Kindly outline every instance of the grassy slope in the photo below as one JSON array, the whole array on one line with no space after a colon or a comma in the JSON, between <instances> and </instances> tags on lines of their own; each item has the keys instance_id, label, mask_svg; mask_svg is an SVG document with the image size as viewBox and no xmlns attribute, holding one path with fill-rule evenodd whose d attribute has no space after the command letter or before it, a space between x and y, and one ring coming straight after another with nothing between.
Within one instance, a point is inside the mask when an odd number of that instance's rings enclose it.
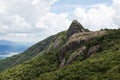
<instances>
[{"instance_id":1,"label":"grassy slope","mask_svg":"<svg viewBox=\"0 0 120 80\"><path fill-rule=\"evenodd\" d=\"M58 64L59 65L57 60L56 53L58 53L59 49L59 48L56 49L51 51L47 54L46 55L43 51L43 55L38 55L32 59L17 66L7 70L0 74L0 80L11 80L9 79L16 80L36 80L34 79L43 80L62 80L60 79L67 80L75 80L79 79L84 80L119 80L120 78L120 41L120 29L118 30L109 30L108 32L109 34L102 37L95 38L89 41L86 45L88 47L95 46L93 45L99 44L102 46L99 52L98 52L91 57L86 59L82 61L79 61L79 59L70 65L68 65L62 68L58 68ZM62 41L64 41L64 39L63 37ZM63 36L64 38L64 34ZM61 42L63 43L65 42ZM41 52L40 54L42 54Z\"/></svg>"}]
</instances>

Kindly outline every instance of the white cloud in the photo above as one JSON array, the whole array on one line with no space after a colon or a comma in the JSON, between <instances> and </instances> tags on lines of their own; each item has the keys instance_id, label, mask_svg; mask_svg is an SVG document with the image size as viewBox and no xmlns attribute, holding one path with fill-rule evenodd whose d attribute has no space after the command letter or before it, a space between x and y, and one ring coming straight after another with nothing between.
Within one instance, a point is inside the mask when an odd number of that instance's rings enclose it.
<instances>
[{"instance_id":1,"label":"white cloud","mask_svg":"<svg viewBox=\"0 0 120 80\"><path fill-rule=\"evenodd\" d=\"M51 5L58 0L33 0L32 3L32 4L38 12L39 11L42 13L48 11L49 10ZM42 11L43 12L41 12L41 11Z\"/></svg>"},{"instance_id":2,"label":"white cloud","mask_svg":"<svg viewBox=\"0 0 120 80\"><path fill-rule=\"evenodd\" d=\"M68 20L65 18L69 15L66 13L60 14L48 13L46 14L44 14L46 15L40 18L38 19L40 20L36 23L36 27L38 28L43 29L48 33L46 34L53 34L67 29L68 28L70 24L69 20Z\"/></svg>"},{"instance_id":3,"label":"white cloud","mask_svg":"<svg viewBox=\"0 0 120 80\"><path fill-rule=\"evenodd\" d=\"M27 37L28 35L29 34L21 33L15 33L17 34L13 33L10 33L9 36L14 36L23 37Z\"/></svg>"},{"instance_id":4,"label":"white cloud","mask_svg":"<svg viewBox=\"0 0 120 80\"><path fill-rule=\"evenodd\" d=\"M87 18L86 9L82 8L76 8L73 13L74 13L75 17L81 21L84 22Z\"/></svg>"},{"instance_id":5,"label":"white cloud","mask_svg":"<svg viewBox=\"0 0 120 80\"><path fill-rule=\"evenodd\" d=\"M113 2L113 6L116 11L116 14L114 18L114 22L118 25L119 25L120 28L120 0L114 0Z\"/></svg>"},{"instance_id":6,"label":"white cloud","mask_svg":"<svg viewBox=\"0 0 120 80\"><path fill-rule=\"evenodd\" d=\"M6 5L2 0L0 3L0 14L1 14L5 13L6 9Z\"/></svg>"},{"instance_id":7,"label":"white cloud","mask_svg":"<svg viewBox=\"0 0 120 80\"><path fill-rule=\"evenodd\" d=\"M66 13L56 14L50 11L51 5L57 1L58 0L0 0L0 39L9 39L19 41L29 41L27 40L34 41L39 41L39 40L44 38L48 36L49 35L57 33L58 31L65 30L68 26L69 22L70 21L65 18L68 16Z\"/></svg>"},{"instance_id":8,"label":"white cloud","mask_svg":"<svg viewBox=\"0 0 120 80\"><path fill-rule=\"evenodd\" d=\"M14 23L18 25L16 26L21 26L22 27L23 26L30 27L30 24L27 24L24 18L21 17L17 15L15 15L10 18L12 18Z\"/></svg>"},{"instance_id":9,"label":"white cloud","mask_svg":"<svg viewBox=\"0 0 120 80\"><path fill-rule=\"evenodd\" d=\"M104 28L112 28L110 29L115 28L120 28L120 24L118 25L120 18L118 15L120 14L119 11L120 13L120 0L113 0L113 5L109 6L105 4L101 4L101 5L95 7L91 7L88 9L79 7L75 9L73 13L76 18L87 28L91 30L98 30Z\"/></svg>"},{"instance_id":10,"label":"white cloud","mask_svg":"<svg viewBox=\"0 0 120 80\"><path fill-rule=\"evenodd\" d=\"M38 41L46 37L61 31L65 30L69 27L70 23L70 20L67 18L71 17L71 13L66 12L64 13L56 14L58 13L51 12L51 6L58 0L0 0L0 39L8 39L18 41ZM76 19L80 21L83 25L92 30L97 30L103 28L119 28L120 24L120 0L113 0L113 4L108 6L109 5L103 4L98 4L83 6L82 7L77 5L72 7L76 9L72 12L74 16L74 19ZM70 5L67 7L72 6Z\"/></svg>"}]
</instances>

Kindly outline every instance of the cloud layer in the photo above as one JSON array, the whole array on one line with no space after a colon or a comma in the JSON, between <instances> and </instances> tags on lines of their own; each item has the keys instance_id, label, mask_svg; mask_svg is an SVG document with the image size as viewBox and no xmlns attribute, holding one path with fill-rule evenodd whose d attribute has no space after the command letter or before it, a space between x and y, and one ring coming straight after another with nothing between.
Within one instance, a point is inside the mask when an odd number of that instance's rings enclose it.
<instances>
[{"instance_id":1,"label":"cloud layer","mask_svg":"<svg viewBox=\"0 0 120 80\"><path fill-rule=\"evenodd\" d=\"M37 41L42 39L50 35L54 34L63 30L67 29L70 23L66 18L69 15L66 13L56 14L51 12L50 9L52 4L56 2L56 0L0 0L0 29L1 39L11 39L18 41ZM22 38L22 39L19 38L23 37ZM38 37L40 38L37 38ZM34 40L33 39L34 37Z\"/></svg>"},{"instance_id":2,"label":"cloud layer","mask_svg":"<svg viewBox=\"0 0 120 80\"><path fill-rule=\"evenodd\" d=\"M120 0L113 0L113 4L112 5L100 4L96 5L98 6L93 5L93 6L87 9L88 8L84 8L80 7L76 8L75 9L73 13L75 18L79 20L82 24L91 30L98 30L104 28L108 28L112 29L116 28L120 28L120 22L119 24L120 18Z\"/></svg>"},{"instance_id":3,"label":"cloud layer","mask_svg":"<svg viewBox=\"0 0 120 80\"><path fill-rule=\"evenodd\" d=\"M91 5L87 5L87 7L78 6L74 7L74 10L70 12L64 11L64 6L63 9L64 12L58 14L54 12L51 11L52 6L57 0L0 0L0 39L5 39L17 41L39 41L53 34L55 34L61 31L66 30L69 26L72 19L77 19L79 21L87 28L91 30L98 30L102 28L120 28L120 0L113 0L113 4L112 5L100 4ZM72 15L72 18L71 17Z\"/></svg>"}]
</instances>

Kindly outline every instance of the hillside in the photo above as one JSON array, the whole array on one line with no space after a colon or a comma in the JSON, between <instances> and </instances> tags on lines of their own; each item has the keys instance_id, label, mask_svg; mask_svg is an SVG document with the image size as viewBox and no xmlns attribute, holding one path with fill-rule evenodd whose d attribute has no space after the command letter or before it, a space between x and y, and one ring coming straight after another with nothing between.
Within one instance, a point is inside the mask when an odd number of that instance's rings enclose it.
<instances>
[{"instance_id":1,"label":"hillside","mask_svg":"<svg viewBox=\"0 0 120 80\"><path fill-rule=\"evenodd\" d=\"M26 51L20 54L12 56L12 57L7 58L3 60L0 60L0 71L2 71L6 69L7 68L11 68L11 67L16 65L19 64L23 63L23 62L32 58L38 54L39 54L39 52L43 51L49 43L51 40L52 39L54 38L52 36L48 38L47 39L40 42L27 49Z\"/></svg>"},{"instance_id":2,"label":"hillside","mask_svg":"<svg viewBox=\"0 0 120 80\"><path fill-rule=\"evenodd\" d=\"M15 56L13 56L4 60L0 61L0 72L1 70L0 76L0 80L119 80L120 78L120 29L111 29L113 30L107 29L99 31L88 31L90 30L84 28L80 23L75 20L74 20L71 24L68 30L49 37L50 38L44 39L46 40L41 41L30 48L23 53Z\"/></svg>"}]
</instances>

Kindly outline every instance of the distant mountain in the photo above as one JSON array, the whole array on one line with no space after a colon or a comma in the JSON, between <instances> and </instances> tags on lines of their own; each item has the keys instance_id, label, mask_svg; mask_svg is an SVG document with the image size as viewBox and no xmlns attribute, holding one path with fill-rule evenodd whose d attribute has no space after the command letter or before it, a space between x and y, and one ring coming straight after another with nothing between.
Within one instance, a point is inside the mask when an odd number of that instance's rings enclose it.
<instances>
[{"instance_id":1,"label":"distant mountain","mask_svg":"<svg viewBox=\"0 0 120 80\"><path fill-rule=\"evenodd\" d=\"M0 80L120 80L120 29L108 29L97 31L90 31L84 28L78 21L74 20L71 24L68 30L59 33L55 35L49 37L37 43L29 48L24 52L20 54L7 58L3 60L0 60L0 69L1 73L0 74Z\"/></svg>"},{"instance_id":2,"label":"distant mountain","mask_svg":"<svg viewBox=\"0 0 120 80\"><path fill-rule=\"evenodd\" d=\"M31 44L20 42L16 42L5 40L0 40L0 59L7 57L9 57L15 54L21 53L22 52L26 50Z\"/></svg>"},{"instance_id":3,"label":"distant mountain","mask_svg":"<svg viewBox=\"0 0 120 80\"><path fill-rule=\"evenodd\" d=\"M7 45L5 44L10 45L12 45L13 43L13 45L17 43L11 41L5 40L0 40L0 45Z\"/></svg>"}]
</instances>

